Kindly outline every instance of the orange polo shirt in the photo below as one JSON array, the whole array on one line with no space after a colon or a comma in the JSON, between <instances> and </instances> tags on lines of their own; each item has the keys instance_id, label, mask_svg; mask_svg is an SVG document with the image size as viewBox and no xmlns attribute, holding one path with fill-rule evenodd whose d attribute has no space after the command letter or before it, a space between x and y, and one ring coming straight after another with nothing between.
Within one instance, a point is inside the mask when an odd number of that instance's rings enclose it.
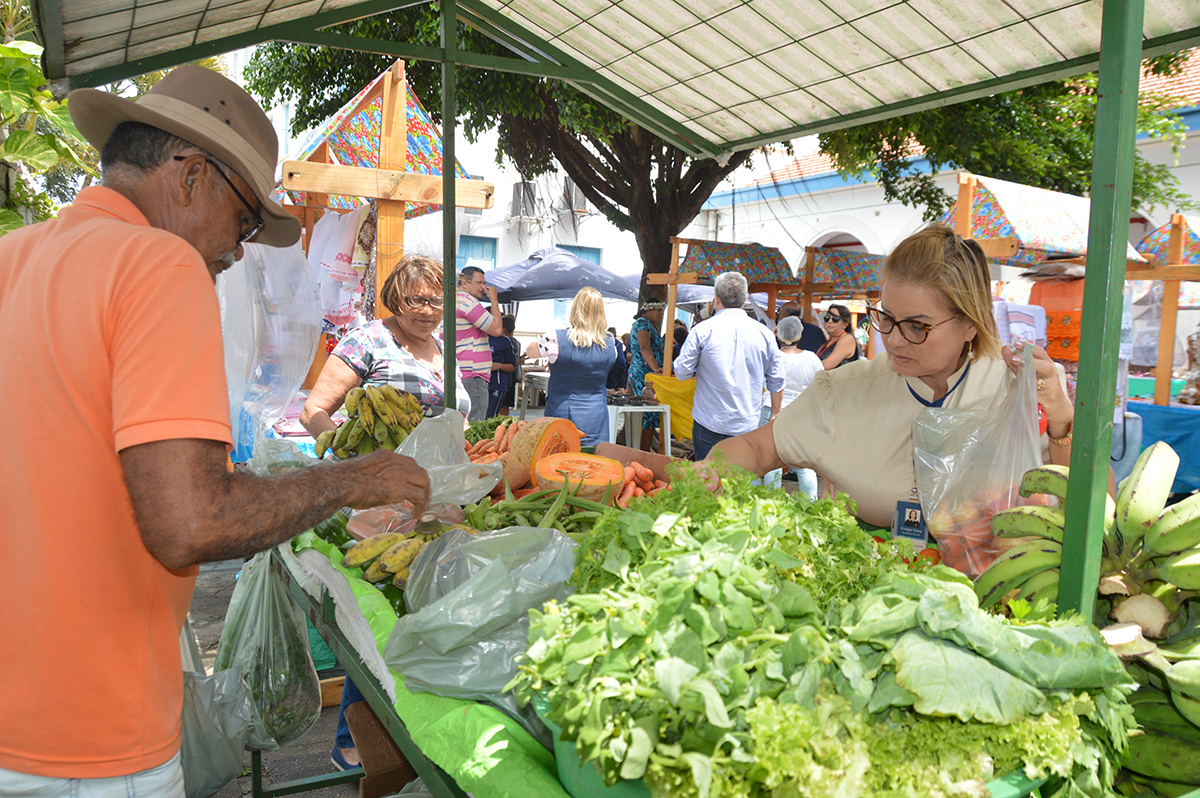
<instances>
[{"instance_id":1,"label":"orange polo shirt","mask_svg":"<svg viewBox=\"0 0 1200 798\"><path fill-rule=\"evenodd\" d=\"M0 405L5 411L6 445L0 449L0 638L6 647L0 685L0 768L65 778L112 777L161 765L178 751L182 692L179 634L194 588L196 568L169 571L149 554L136 527L117 452L136 444L176 438L203 438L231 443L219 309L213 284L199 253L178 236L152 227L132 203L109 188L89 187L55 219L0 237L0 323L6 334L0 353Z\"/></svg>"}]
</instances>

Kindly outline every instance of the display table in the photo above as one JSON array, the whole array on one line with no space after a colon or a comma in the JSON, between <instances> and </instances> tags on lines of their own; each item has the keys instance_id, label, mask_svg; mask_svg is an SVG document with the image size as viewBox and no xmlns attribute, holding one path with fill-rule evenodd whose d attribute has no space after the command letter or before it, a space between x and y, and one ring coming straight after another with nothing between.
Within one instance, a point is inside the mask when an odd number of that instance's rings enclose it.
<instances>
[{"instance_id":1,"label":"display table","mask_svg":"<svg viewBox=\"0 0 1200 798\"><path fill-rule=\"evenodd\" d=\"M1180 463L1172 489L1173 493L1188 493L1200 489L1200 406L1173 404L1166 406L1131 400L1127 405L1128 412L1135 413L1142 418L1142 439L1141 444L1143 449L1160 440L1170 445L1180 457Z\"/></svg>"},{"instance_id":2,"label":"display table","mask_svg":"<svg viewBox=\"0 0 1200 798\"><path fill-rule=\"evenodd\" d=\"M525 420L531 390L544 392L548 389L549 371L531 371L526 369L523 374L523 378L520 402L519 420Z\"/></svg>"},{"instance_id":3,"label":"display table","mask_svg":"<svg viewBox=\"0 0 1200 798\"><path fill-rule=\"evenodd\" d=\"M382 594L361 579L347 579L336 549L309 532L297 539L299 556L277 550L271 555L273 569L331 649L431 793L438 798L462 798L468 792L478 798L569 798L557 780L554 757L516 722L495 708L479 703L407 691L401 675L383 664L381 652L397 618ZM378 676L382 667L387 684Z\"/></svg>"},{"instance_id":4,"label":"display table","mask_svg":"<svg viewBox=\"0 0 1200 798\"><path fill-rule=\"evenodd\" d=\"M622 415L626 415L626 426L628 427L631 420L640 420L647 413L658 413L662 415L663 436L663 455L671 456L670 436L671 432L671 407L665 404L615 405L609 404L607 408L608 412L608 441L615 444L618 430L618 418ZM626 440L631 446L637 443L636 437L627 433Z\"/></svg>"}]
</instances>

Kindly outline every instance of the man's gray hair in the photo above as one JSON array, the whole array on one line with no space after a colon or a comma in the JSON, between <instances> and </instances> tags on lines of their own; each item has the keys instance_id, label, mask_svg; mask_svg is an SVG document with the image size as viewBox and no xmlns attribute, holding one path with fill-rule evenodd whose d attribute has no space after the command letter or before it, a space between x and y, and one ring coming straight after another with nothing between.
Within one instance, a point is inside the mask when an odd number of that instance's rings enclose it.
<instances>
[{"instance_id":1,"label":"man's gray hair","mask_svg":"<svg viewBox=\"0 0 1200 798\"><path fill-rule=\"evenodd\" d=\"M714 282L714 292L724 308L741 308L746 302L748 291L748 284L746 279L740 272L726 272L717 276Z\"/></svg>"},{"instance_id":2,"label":"man's gray hair","mask_svg":"<svg viewBox=\"0 0 1200 798\"><path fill-rule=\"evenodd\" d=\"M465 266L458 275L458 282L463 283L472 280L476 274L484 274L483 269L475 266Z\"/></svg>"}]
</instances>

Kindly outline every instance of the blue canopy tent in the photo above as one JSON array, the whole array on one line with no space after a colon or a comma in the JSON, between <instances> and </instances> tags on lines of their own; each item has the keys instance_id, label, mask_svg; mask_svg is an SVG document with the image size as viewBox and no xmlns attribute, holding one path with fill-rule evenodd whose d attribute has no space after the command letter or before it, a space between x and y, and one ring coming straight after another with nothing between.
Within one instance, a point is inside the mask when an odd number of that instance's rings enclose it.
<instances>
[{"instance_id":1,"label":"blue canopy tent","mask_svg":"<svg viewBox=\"0 0 1200 798\"><path fill-rule=\"evenodd\" d=\"M504 304L543 299L572 299L581 287L592 286L606 297L636 302L638 297L638 287L625 278L560 248L550 247L536 252L521 262L487 272L487 281L498 289L500 302Z\"/></svg>"}]
</instances>

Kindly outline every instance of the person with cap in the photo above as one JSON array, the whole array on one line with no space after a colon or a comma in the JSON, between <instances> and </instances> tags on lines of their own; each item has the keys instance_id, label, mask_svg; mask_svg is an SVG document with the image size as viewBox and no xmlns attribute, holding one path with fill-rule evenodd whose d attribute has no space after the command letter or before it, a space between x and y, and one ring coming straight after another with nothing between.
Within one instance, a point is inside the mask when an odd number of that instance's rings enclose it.
<instances>
[{"instance_id":1,"label":"person with cap","mask_svg":"<svg viewBox=\"0 0 1200 798\"><path fill-rule=\"evenodd\" d=\"M780 357L784 374L784 383L781 410L789 405L811 384L817 373L825 368L815 353L798 346L803 334L802 318L792 315L783 316L776 328L775 334L780 347ZM815 472L810 469L795 469L800 490L815 500L817 492L817 481ZM782 469L775 469L763 476L764 484L770 487L781 487ZM769 403L765 400L760 425L765 425L769 420Z\"/></svg>"},{"instance_id":2,"label":"person with cap","mask_svg":"<svg viewBox=\"0 0 1200 798\"><path fill-rule=\"evenodd\" d=\"M816 352L822 361L826 370L831 370L860 359L859 345L853 333L852 318L848 307L838 304L831 304L824 315L823 319L828 339Z\"/></svg>"},{"instance_id":3,"label":"person with cap","mask_svg":"<svg viewBox=\"0 0 1200 798\"><path fill-rule=\"evenodd\" d=\"M784 376L778 348L773 335L768 327L753 320L742 310L748 291L746 278L738 272L724 272L714 280L714 315L693 328L674 363L675 375L681 380L697 378L692 414L693 426L693 458L701 461L719 441L751 431L759 426L761 401L764 384L771 397L769 417L774 418L781 409Z\"/></svg>"},{"instance_id":4,"label":"person with cap","mask_svg":"<svg viewBox=\"0 0 1200 798\"><path fill-rule=\"evenodd\" d=\"M650 373L659 374L663 373L664 339L661 330L666 303L658 302L646 302L641 305L631 328L629 378L631 396L641 397L646 386L646 375ZM649 452L653 443L654 431L658 424L657 414L643 413L640 448ZM626 442L632 445L632 435L626 430Z\"/></svg>"},{"instance_id":5,"label":"person with cap","mask_svg":"<svg viewBox=\"0 0 1200 798\"><path fill-rule=\"evenodd\" d=\"M470 421L483 420L487 415L489 400L489 385L492 373L492 355L488 337L504 335L502 318L496 287L487 284L482 268L467 266L460 272L456 304L456 356L471 405L469 416ZM486 310L479 300L486 294L491 308Z\"/></svg>"},{"instance_id":6,"label":"person with cap","mask_svg":"<svg viewBox=\"0 0 1200 798\"><path fill-rule=\"evenodd\" d=\"M19 333L14 345L0 350L0 400L18 418L1 458L0 548L10 555L0 598L0 636L9 641L10 661L0 685L0 702L11 721L0 725L0 794L184 796L179 740L183 692L180 639L200 563L248 556L286 541L345 506L364 508L408 500L420 509L428 501L428 475L411 460L389 451L267 479L227 470L232 438L215 276L235 264L248 241L285 248L299 240L300 224L272 198L278 144L270 122L251 96L219 73L183 65L134 102L93 88L70 93L68 107L76 127L101 154L103 181L84 190L54 219L14 231L0 239L0 322ZM52 578L31 563L71 563L104 580Z\"/></svg>"},{"instance_id":7,"label":"person with cap","mask_svg":"<svg viewBox=\"0 0 1200 798\"><path fill-rule=\"evenodd\" d=\"M784 317L796 317L802 325L802 333L795 345L801 349L816 352L826 341L825 335L819 326L808 322L803 317L803 311L799 303L794 301L788 301L781 304L776 312L776 325L780 323Z\"/></svg>"}]
</instances>

